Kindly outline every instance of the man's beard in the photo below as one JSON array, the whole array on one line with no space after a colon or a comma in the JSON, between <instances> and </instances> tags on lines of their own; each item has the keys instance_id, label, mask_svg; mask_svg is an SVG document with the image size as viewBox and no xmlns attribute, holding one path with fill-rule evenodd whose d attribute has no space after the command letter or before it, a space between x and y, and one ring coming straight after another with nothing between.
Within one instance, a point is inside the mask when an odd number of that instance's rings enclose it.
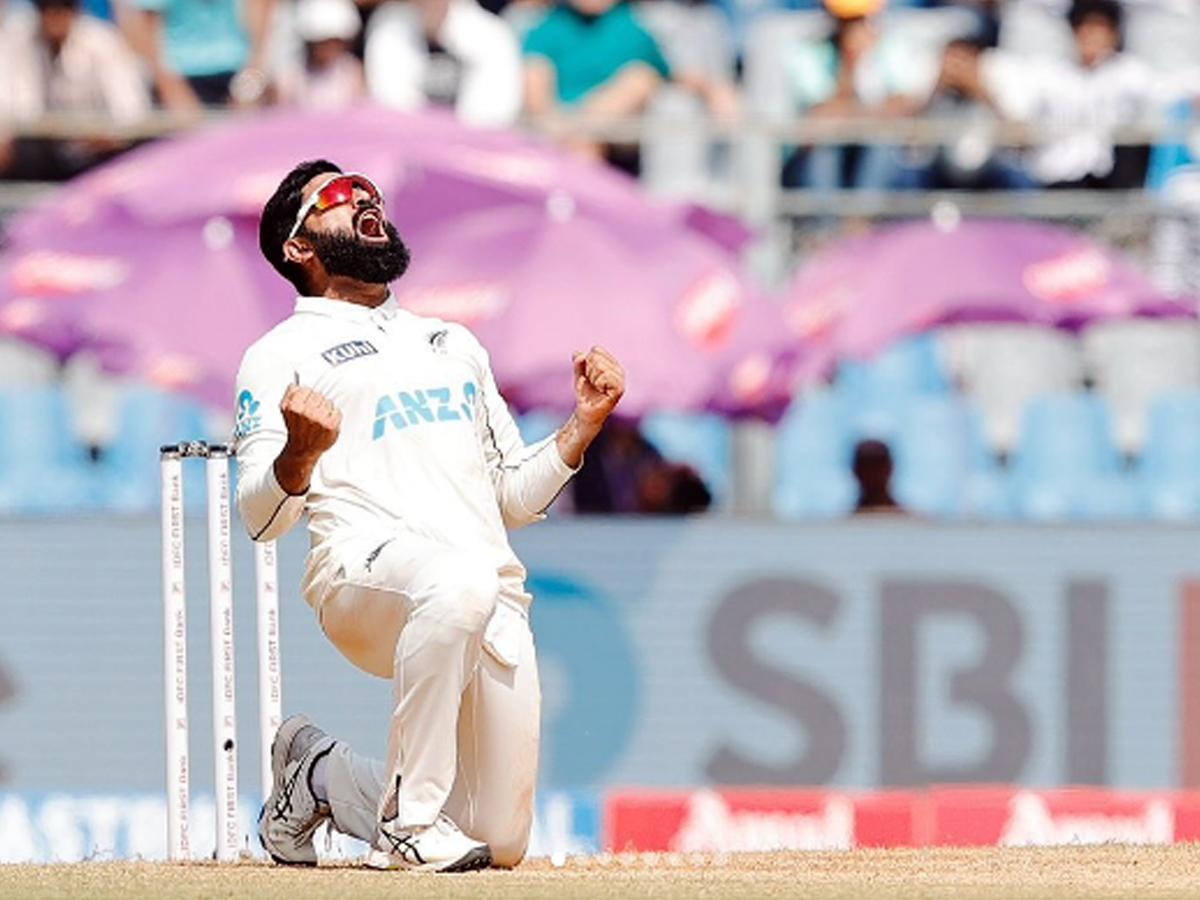
<instances>
[{"instance_id":1,"label":"man's beard","mask_svg":"<svg viewBox=\"0 0 1200 900\"><path fill-rule=\"evenodd\" d=\"M328 274L349 277L362 282L374 284L388 284L400 278L407 270L410 260L410 253L392 222L383 222L383 228L389 239L386 244L374 245L361 241L355 233L323 234L304 229L300 232L310 242Z\"/></svg>"}]
</instances>

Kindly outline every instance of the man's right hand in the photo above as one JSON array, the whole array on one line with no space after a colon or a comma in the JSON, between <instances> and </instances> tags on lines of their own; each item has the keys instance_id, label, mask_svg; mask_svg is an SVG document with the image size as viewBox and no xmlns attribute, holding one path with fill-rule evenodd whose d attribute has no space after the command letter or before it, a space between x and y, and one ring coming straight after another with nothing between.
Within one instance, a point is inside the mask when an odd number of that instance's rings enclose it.
<instances>
[{"instance_id":1,"label":"man's right hand","mask_svg":"<svg viewBox=\"0 0 1200 900\"><path fill-rule=\"evenodd\" d=\"M287 431L287 441L274 466L276 477L281 487L289 494L300 495L307 492L313 471L320 456L335 443L339 434L342 415L330 401L317 391L294 384L289 385L280 403L280 409Z\"/></svg>"}]
</instances>

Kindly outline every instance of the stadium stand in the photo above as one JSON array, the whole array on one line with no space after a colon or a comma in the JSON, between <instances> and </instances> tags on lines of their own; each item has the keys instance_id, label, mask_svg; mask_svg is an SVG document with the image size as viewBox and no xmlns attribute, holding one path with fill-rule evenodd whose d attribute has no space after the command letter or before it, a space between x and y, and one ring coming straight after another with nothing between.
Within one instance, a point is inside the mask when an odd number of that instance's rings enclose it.
<instances>
[{"instance_id":1,"label":"stadium stand","mask_svg":"<svg viewBox=\"0 0 1200 900\"><path fill-rule=\"evenodd\" d=\"M1137 472L1144 501L1150 515L1156 519L1176 521L1200 519L1200 452L1200 389L1162 393L1149 406L1146 443L1139 461Z\"/></svg>"},{"instance_id":2,"label":"stadium stand","mask_svg":"<svg viewBox=\"0 0 1200 900\"><path fill-rule=\"evenodd\" d=\"M1068 334L1050 328L1019 324L956 325L943 331L948 363L954 382L982 410L989 445L1001 456L1010 453L1019 440L1026 405L1030 398L1040 393L1074 390L1083 386L1083 369L1077 342Z\"/></svg>"},{"instance_id":3,"label":"stadium stand","mask_svg":"<svg viewBox=\"0 0 1200 900\"><path fill-rule=\"evenodd\" d=\"M158 450L164 435L193 436L199 439L228 440L228 435L212 434L204 408L189 397L150 386L134 383L123 386L117 400L116 427L112 441L103 448L96 466L96 479L100 495L108 508L121 512L143 512L158 509L159 502ZM186 506L200 510L204 504L204 479L200 466L186 468L184 489Z\"/></svg>"},{"instance_id":4,"label":"stadium stand","mask_svg":"<svg viewBox=\"0 0 1200 900\"><path fill-rule=\"evenodd\" d=\"M833 391L817 389L798 396L776 428L775 484L772 505L775 514L786 519L822 518L841 517L849 512L855 501L855 486L849 470L853 443L843 399Z\"/></svg>"},{"instance_id":5,"label":"stadium stand","mask_svg":"<svg viewBox=\"0 0 1200 900\"><path fill-rule=\"evenodd\" d=\"M725 418L716 414L658 411L645 416L640 423L642 433L668 460L693 466L713 496L713 508L727 507L731 499L733 463L732 424Z\"/></svg>"},{"instance_id":6,"label":"stadium stand","mask_svg":"<svg viewBox=\"0 0 1200 900\"><path fill-rule=\"evenodd\" d=\"M838 393L843 396L850 419L849 426L856 437L869 437L887 440L894 436L907 411L907 404L910 398L944 394L952 387L944 369L940 346L932 334L922 334L896 342L871 359L862 361L843 361L837 370L835 382Z\"/></svg>"},{"instance_id":7,"label":"stadium stand","mask_svg":"<svg viewBox=\"0 0 1200 900\"><path fill-rule=\"evenodd\" d=\"M1145 441L1147 409L1155 397L1166 392L1200 387L1200 326L1196 322L1167 319L1112 320L1094 325L1083 331L1081 344L1088 379L1109 404L1112 414L1115 441L1122 452L1129 456L1139 455Z\"/></svg>"},{"instance_id":8,"label":"stadium stand","mask_svg":"<svg viewBox=\"0 0 1200 900\"><path fill-rule=\"evenodd\" d=\"M849 468L854 441L870 437L888 441L895 459L895 489L903 505L924 516L1095 520L1121 516L1200 520L1200 456L1200 325L1194 320L1137 320L1095 323L1078 334L1016 322L956 325L901 340L870 359L840 361L830 385L800 391L775 432L773 494L765 504L787 519L838 516L853 506L854 487ZM825 39L831 22L818 0L748 0L712 3L641 0L635 10L674 68L737 84L747 127L731 140L697 93L669 84L652 100L643 121L639 176L650 191L663 196L723 204L760 228L762 237L747 256L756 274L775 282L818 244L811 233L906 216L887 204L844 210L840 201L816 212L796 213L784 202L803 193L782 190L779 177L789 140L781 130L803 121L793 102L787 62L796 47ZM31 347L0 337L0 513L19 514L75 509L139 512L156 508L158 485L151 462L158 434L226 436L205 410L186 398L145 385L108 385ZM1148 268L1166 292L1194 293L1197 192L1191 143L1180 136L1195 109L1186 102L1176 108L1170 162L1154 168L1151 187L1166 186L1146 220L1106 235L1154 258ZM736 507L737 424L709 415L662 411L641 422L646 436L665 456L696 466L721 510ZM1127 2L1124 50L1161 71L1180 72L1200 60L1200 9L1185 3ZM892 2L877 20L879 32L914 67L932 67L949 41L975 34L980 19L972 4ZM999 52L1030 58L1073 59L1075 48L1063 0L1010 0L999 6ZM282 0L271 44L273 66L294 63L300 50L295 2ZM543 4L488 2L520 36L545 12ZM560 416L534 411L519 419L527 440L550 434ZM1054 206L1055 191L1035 197L1052 217L1071 219L1070 197ZM8 23L34 14L27 4L11 0L5 9ZM1110 212L1081 214L1105 225ZM1097 197L1080 192L1083 210ZM369 4L358 10L369 24Z\"/></svg>"},{"instance_id":9,"label":"stadium stand","mask_svg":"<svg viewBox=\"0 0 1200 900\"><path fill-rule=\"evenodd\" d=\"M59 383L0 388L0 513L11 515L42 515L94 510L99 499L92 476L91 462L84 447L76 441L70 426L71 418L68 396ZM153 467L150 474L156 478L157 467Z\"/></svg>"},{"instance_id":10,"label":"stadium stand","mask_svg":"<svg viewBox=\"0 0 1200 900\"><path fill-rule=\"evenodd\" d=\"M1112 440L1108 411L1100 397L1084 392L1041 393L1031 397L1023 415L1019 439L1013 451L1011 468L1017 508L1024 517L1036 520L1057 520L1103 516L1111 509L1119 511L1124 484L1120 457Z\"/></svg>"}]
</instances>

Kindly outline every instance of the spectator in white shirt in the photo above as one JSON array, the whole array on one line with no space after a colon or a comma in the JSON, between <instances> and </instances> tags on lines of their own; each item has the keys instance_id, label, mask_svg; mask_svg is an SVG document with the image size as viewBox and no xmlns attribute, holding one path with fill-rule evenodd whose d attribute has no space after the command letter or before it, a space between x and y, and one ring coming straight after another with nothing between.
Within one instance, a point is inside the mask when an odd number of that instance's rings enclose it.
<instances>
[{"instance_id":1,"label":"spectator in white shirt","mask_svg":"<svg viewBox=\"0 0 1200 900\"><path fill-rule=\"evenodd\" d=\"M1147 153L1144 147L1116 147L1113 132L1120 126L1148 123L1181 96L1200 91L1200 79L1196 70L1161 74L1142 61L1120 51L1123 10L1117 0L1075 0L1069 14L1077 51L1076 61L1036 60L995 51L973 60L965 56L949 61L943 77L969 95L987 102L1006 120L1045 128L1045 139L1030 151L1028 168L1038 182L1049 187L1136 188L1144 183Z\"/></svg>"},{"instance_id":2,"label":"spectator in white shirt","mask_svg":"<svg viewBox=\"0 0 1200 900\"><path fill-rule=\"evenodd\" d=\"M393 107L410 110L430 104L451 107L464 123L484 127L501 127L514 123L522 109L521 62L518 41L506 23L471 0L408 0L404 2L386 2L375 10L369 22L365 41L365 60L368 89L374 98Z\"/></svg>"},{"instance_id":3,"label":"spectator in white shirt","mask_svg":"<svg viewBox=\"0 0 1200 900\"><path fill-rule=\"evenodd\" d=\"M303 60L283 68L275 82L275 99L278 103L318 109L329 109L350 105L366 96L366 83L362 62L353 54L352 45L361 30L361 17L352 0L300 0L296 9L296 33L303 43Z\"/></svg>"},{"instance_id":4,"label":"spectator in white shirt","mask_svg":"<svg viewBox=\"0 0 1200 900\"><path fill-rule=\"evenodd\" d=\"M937 119L957 119L961 124L952 140L939 147L911 151L914 155L922 151L930 156L925 166L914 166L914 186L929 190L1015 190L1032 188L1038 186L1023 167L1018 151L1009 147L997 146L994 137L997 121L995 110L956 87L952 73L967 64L976 66L990 39L986 27L982 27L974 36L952 39L944 49L940 74L931 94L918 112Z\"/></svg>"},{"instance_id":5,"label":"spectator in white shirt","mask_svg":"<svg viewBox=\"0 0 1200 900\"><path fill-rule=\"evenodd\" d=\"M135 56L113 24L80 13L78 0L36 0L36 15L11 18L0 39L0 175L15 178L58 180L68 178L119 150L125 143L103 133L109 122L115 127L134 123L150 110L149 90L141 75ZM105 120L95 135L69 140L55 140L5 137L3 127L32 122L49 114L79 114Z\"/></svg>"}]
</instances>

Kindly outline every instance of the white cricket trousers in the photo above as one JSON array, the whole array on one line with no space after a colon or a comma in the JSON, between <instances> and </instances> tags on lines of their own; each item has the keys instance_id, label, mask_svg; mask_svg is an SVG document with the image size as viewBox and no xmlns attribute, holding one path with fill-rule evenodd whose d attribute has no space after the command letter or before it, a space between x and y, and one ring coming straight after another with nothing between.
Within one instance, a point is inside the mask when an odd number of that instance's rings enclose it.
<instances>
[{"instance_id":1,"label":"white cricket trousers","mask_svg":"<svg viewBox=\"0 0 1200 900\"><path fill-rule=\"evenodd\" d=\"M340 555L345 572L322 601L317 615L327 636L350 661L366 671L392 680L393 707L385 762L365 758L340 741L330 755L325 779L336 828L374 845L379 820L395 818L400 828L428 825L443 811L467 834L490 845L496 866L515 866L528 849L538 760L541 698L533 639L524 605L501 598L497 573L470 554L407 533L395 539L382 538Z\"/></svg>"}]
</instances>

